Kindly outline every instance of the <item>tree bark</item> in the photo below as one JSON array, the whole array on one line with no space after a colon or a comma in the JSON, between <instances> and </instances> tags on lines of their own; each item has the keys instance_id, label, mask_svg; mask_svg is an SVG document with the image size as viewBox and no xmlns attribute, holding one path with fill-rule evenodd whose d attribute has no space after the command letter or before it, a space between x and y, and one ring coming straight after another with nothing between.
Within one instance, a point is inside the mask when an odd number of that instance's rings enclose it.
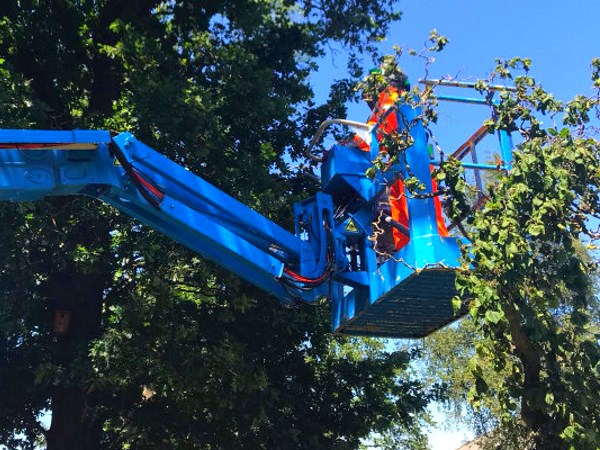
<instances>
[{"instance_id":1,"label":"tree bark","mask_svg":"<svg viewBox=\"0 0 600 450\"><path fill-rule=\"evenodd\" d=\"M521 315L511 302L506 302L503 306L503 310L508 321L511 336L517 355L523 366L524 375L523 392L521 400L521 416L526 425L535 432L534 443L534 448L541 450L564 450L568 448L560 437L548 429L548 425L552 422L552 418L542 410L534 405L534 395L542 388L540 376L542 365L542 359L540 351L531 341L523 328Z\"/></svg>"},{"instance_id":2,"label":"tree bark","mask_svg":"<svg viewBox=\"0 0 600 450\"><path fill-rule=\"evenodd\" d=\"M50 429L47 434L47 450L91 450L100 449L101 425L87 411L87 403L86 394L80 387L71 387L73 388L59 389L54 396L52 402L52 424Z\"/></svg>"},{"instance_id":3,"label":"tree bark","mask_svg":"<svg viewBox=\"0 0 600 450\"><path fill-rule=\"evenodd\" d=\"M70 311L71 317L68 331L63 336L57 336L57 359L65 367L72 366L70 372L79 369L75 365L81 358L86 359L90 343L97 336L100 329L103 292L106 285L104 277L98 275L82 274L71 270L52 275L48 285L48 294L52 302L54 310L58 309ZM83 381L73 385L66 383L55 390L52 395L52 417L51 426L47 434L47 450L91 450L100 449L102 422L96 417L94 393Z\"/></svg>"}]
</instances>

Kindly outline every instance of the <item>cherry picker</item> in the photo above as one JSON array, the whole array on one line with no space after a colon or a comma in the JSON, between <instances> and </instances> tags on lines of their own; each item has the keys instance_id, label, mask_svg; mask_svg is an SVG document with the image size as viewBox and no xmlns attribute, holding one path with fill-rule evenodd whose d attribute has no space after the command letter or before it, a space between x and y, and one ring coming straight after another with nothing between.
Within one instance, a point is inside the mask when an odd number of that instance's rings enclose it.
<instances>
[{"instance_id":1,"label":"cherry picker","mask_svg":"<svg viewBox=\"0 0 600 450\"><path fill-rule=\"evenodd\" d=\"M373 136L368 152L349 144L335 144L321 160L321 189L316 195L294 205L295 229L293 233L281 227L138 140L130 133L112 134L103 130L0 130L0 201L22 202L38 200L48 196L82 195L102 200L233 272L285 303L314 303L327 299L332 304L332 330L347 334L382 337L411 338L425 336L456 319L451 300L455 295L455 273L460 264L460 241L458 237L439 235L433 198L427 195L413 196L407 192L408 227L391 223L409 237L408 243L385 258L381 257L372 238L381 214L380 200L387 187L409 172L425 185L424 193L432 193L431 166L440 163L429 155L426 131L419 119L420 110L409 104L397 104L395 113L404 119L398 121L399 129L412 122L409 132L414 144L405 151L405 158L393 168L372 178L365 175L380 151L376 132L379 124L375 126L334 119L324 123L310 145L314 145L325 127L333 123L344 123L363 128ZM481 127L459 150L460 156L473 155L473 162L464 165L475 170L506 170L512 158L510 135L498 132L501 166L480 164L475 157L475 146L488 131ZM491 105L491 98L437 97L442 100Z\"/></svg>"}]
</instances>

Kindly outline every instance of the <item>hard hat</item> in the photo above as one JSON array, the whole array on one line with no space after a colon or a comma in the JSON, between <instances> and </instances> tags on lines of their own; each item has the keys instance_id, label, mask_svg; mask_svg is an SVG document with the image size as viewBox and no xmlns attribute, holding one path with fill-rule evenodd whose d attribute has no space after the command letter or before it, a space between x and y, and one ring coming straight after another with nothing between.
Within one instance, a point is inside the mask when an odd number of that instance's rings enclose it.
<instances>
[{"instance_id":1,"label":"hard hat","mask_svg":"<svg viewBox=\"0 0 600 450\"><path fill-rule=\"evenodd\" d=\"M408 89L410 88L410 84L407 77L403 72L399 71L395 71L388 79L389 85L396 88L401 88Z\"/></svg>"}]
</instances>

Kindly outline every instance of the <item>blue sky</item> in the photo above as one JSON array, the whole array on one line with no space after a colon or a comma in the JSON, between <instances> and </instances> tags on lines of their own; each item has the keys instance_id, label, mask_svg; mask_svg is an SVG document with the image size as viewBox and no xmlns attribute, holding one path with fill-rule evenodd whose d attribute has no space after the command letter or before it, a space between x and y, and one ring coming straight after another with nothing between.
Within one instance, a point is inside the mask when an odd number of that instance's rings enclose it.
<instances>
[{"instance_id":1,"label":"blue sky","mask_svg":"<svg viewBox=\"0 0 600 450\"><path fill-rule=\"evenodd\" d=\"M600 38L598 32L598 19L600 15L600 2L592 0L566 2L533 0L483 1L460 0L456 1L430 0L426 2L414 1L399 1L399 8L404 12L403 19L395 28L382 48L389 49L393 43L418 45L433 27L450 38L451 43L438 60L437 67L432 70L439 74L454 73L461 68L465 76L483 77L491 71L495 57L510 58L515 56L530 57L534 63L532 73L544 82L547 89L556 93L558 98L569 97L578 92L589 91L589 64L592 58L600 55Z\"/></svg>"},{"instance_id":2,"label":"blue sky","mask_svg":"<svg viewBox=\"0 0 600 450\"><path fill-rule=\"evenodd\" d=\"M436 56L437 61L431 66L429 78L438 78L450 74L464 80L486 78L494 68L496 58L511 58L517 56L531 58L533 63L530 73L560 100L567 101L579 94L591 95L590 64L593 57L600 57L600 0L584 0L567 2L531 0L482 1L468 0L436 0L420 1L398 1L398 9L403 12L402 20L394 26L387 40L380 45L383 53L392 53L393 44L420 49L433 28L450 39L450 43L444 51ZM434 132L445 151L452 151L474 131L489 114L485 107L451 104L442 107L438 125ZM324 60L321 72L314 80L318 92L325 92L331 79L344 77L344 61L340 57ZM464 430L450 432L439 429L432 432L430 438L433 450L451 450L457 448L465 436ZM400 63L413 82L424 75L422 61L407 57ZM369 111L365 105L350 105L348 119L365 121Z\"/></svg>"},{"instance_id":3,"label":"blue sky","mask_svg":"<svg viewBox=\"0 0 600 450\"><path fill-rule=\"evenodd\" d=\"M531 58L533 62L530 74L560 100L568 100L578 93L591 95L590 64L593 57L600 57L600 0L584 0L568 3L549 0L516 1L434 0L422 1L398 1L398 9L403 12L402 20L393 26L389 36L381 45L383 53L392 53L393 44L420 50L433 28L450 39L450 43L442 53L436 55L436 61L429 69L429 79L451 75L464 80L486 78L494 68L496 58L511 58L517 56ZM483 107L446 105L441 109L439 125L435 132L445 150L451 150L462 143L489 114ZM342 57L324 59L320 73L315 79L316 92L325 93L332 79L344 77L345 64ZM401 64L413 82L424 75L422 59L402 57ZM352 104L347 118L364 121L369 113L366 105Z\"/></svg>"}]
</instances>

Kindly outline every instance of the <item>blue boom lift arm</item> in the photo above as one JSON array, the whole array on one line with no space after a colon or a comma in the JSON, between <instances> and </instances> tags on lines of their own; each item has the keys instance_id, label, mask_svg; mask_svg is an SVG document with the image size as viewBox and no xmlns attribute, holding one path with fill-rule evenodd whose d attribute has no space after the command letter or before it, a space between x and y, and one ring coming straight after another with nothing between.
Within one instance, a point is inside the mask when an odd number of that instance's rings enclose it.
<instances>
[{"instance_id":1,"label":"blue boom lift arm","mask_svg":"<svg viewBox=\"0 0 600 450\"><path fill-rule=\"evenodd\" d=\"M334 145L321 166L321 191L315 196L294 205L295 233L289 232L139 141L128 132L113 136L107 131L86 131L0 130L0 201L20 202L37 200L47 196L82 195L100 199L219 264L286 303L313 302L326 298L332 302L332 327L335 331L358 335L394 337L422 337L456 319L450 300L455 294L454 279L460 256L458 238L439 236L433 198L407 196L410 242L390 257L382 258L372 241L374 227L381 227L379 202L387 187L396 180L381 173L373 180L365 175L379 149L374 128L370 154L352 146ZM399 173L406 174L407 168L425 184L427 193L432 191L430 165L437 163L429 158L426 131L418 121L409 129L415 144L406 151L406 162L397 167ZM397 112L407 120L399 120L400 127L416 118L420 112L409 105L400 105ZM503 161L509 162L511 147L509 135L499 133ZM474 168L489 168L473 163Z\"/></svg>"}]
</instances>

